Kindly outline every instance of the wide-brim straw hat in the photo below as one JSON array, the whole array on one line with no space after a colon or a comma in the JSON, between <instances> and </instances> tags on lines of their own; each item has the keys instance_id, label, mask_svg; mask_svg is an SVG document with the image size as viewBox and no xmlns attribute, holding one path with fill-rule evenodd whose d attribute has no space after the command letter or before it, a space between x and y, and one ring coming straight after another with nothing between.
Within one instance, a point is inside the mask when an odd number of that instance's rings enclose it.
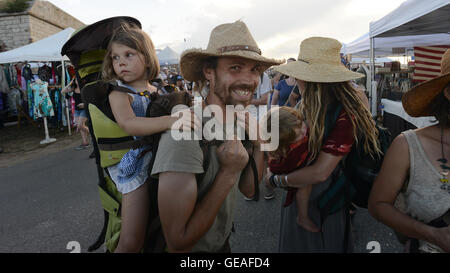
<instances>
[{"instance_id":1,"label":"wide-brim straw hat","mask_svg":"<svg viewBox=\"0 0 450 273\"><path fill-rule=\"evenodd\" d=\"M299 55L297 61L293 61L283 65L275 67L274 70L291 77L301 80L309 82L329 83L336 82L344 82L364 77L363 74L351 71L341 63L340 51L342 47L341 43L335 39L322 37L310 37L301 42Z\"/></svg>"},{"instance_id":2,"label":"wide-brim straw hat","mask_svg":"<svg viewBox=\"0 0 450 273\"><path fill-rule=\"evenodd\" d=\"M450 49L448 49L442 57L441 62L441 74L439 77L429 80L418 85L412 88L402 96L402 102L404 109L411 117L416 117L433 116L431 103L436 96L441 93L446 86L450 81Z\"/></svg>"},{"instance_id":3,"label":"wide-brim straw hat","mask_svg":"<svg viewBox=\"0 0 450 273\"><path fill-rule=\"evenodd\" d=\"M181 73L186 80L193 81L205 80L202 69L204 61L210 57L239 57L252 60L259 62L263 70L265 70L271 66L283 63L283 61L264 57L261 55L261 51L258 46L247 27L246 24L241 21L237 21L233 23L223 24L214 28L211 33L209 42L206 50L198 49L190 49L183 52L180 58L180 65Z\"/></svg>"}]
</instances>

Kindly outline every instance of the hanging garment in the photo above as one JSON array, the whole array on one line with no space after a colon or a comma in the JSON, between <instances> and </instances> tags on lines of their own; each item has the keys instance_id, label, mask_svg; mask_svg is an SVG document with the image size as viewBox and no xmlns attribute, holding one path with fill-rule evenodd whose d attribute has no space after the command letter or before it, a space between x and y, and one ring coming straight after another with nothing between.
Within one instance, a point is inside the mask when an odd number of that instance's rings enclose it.
<instances>
[{"instance_id":1,"label":"hanging garment","mask_svg":"<svg viewBox=\"0 0 450 273\"><path fill-rule=\"evenodd\" d=\"M52 72L51 68L47 65L46 64L44 65L38 69L38 75L39 77L42 81L49 82L52 77Z\"/></svg>"},{"instance_id":2,"label":"hanging garment","mask_svg":"<svg viewBox=\"0 0 450 273\"><path fill-rule=\"evenodd\" d=\"M33 74L31 68L32 67L28 64L27 64L23 67L22 72L22 76L26 79L24 80L29 81L33 79Z\"/></svg>"},{"instance_id":3,"label":"hanging garment","mask_svg":"<svg viewBox=\"0 0 450 273\"><path fill-rule=\"evenodd\" d=\"M9 85L8 83L6 74L4 69L1 65L0 68L0 92L7 93L9 90Z\"/></svg>"},{"instance_id":4,"label":"hanging garment","mask_svg":"<svg viewBox=\"0 0 450 273\"><path fill-rule=\"evenodd\" d=\"M21 69L20 69L16 66L14 66L16 73L16 81L19 87L23 86L22 85L22 76L21 76L22 74Z\"/></svg>"},{"instance_id":5,"label":"hanging garment","mask_svg":"<svg viewBox=\"0 0 450 273\"><path fill-rule=\"evenodd\" d=\"M28 82L27 85L26 90L27 104L29 116L32 118L34 118L34 104L35 104L33 91L31 88L31 82Z\"/></svg>"},{"instance_id":6,"label":"hanging garment","mask_svg":"<svg viewBox=\"0 0 450 273\"><path fill-rule=\"evenodd\" d=\"M71 77L67 68L66 71L65 82L66 80L65 85L66 87L71 81Z\"/></svg>"},{"instance_id":7,"label":"hanging garment","mask_svg":"<svg viewBox=\"0 0 450 273\"><path fill-rule=\"evenodd\" d=\"M26 67L23 67L21 71L21 88L24 90L28 89L27 88L28 83L24 76L24 68Z\"/></svg>"},{"instance_id":8,"label":"hanging garment","mask_svg":"<svg viewBox=\"0 0 450 273\"><path fill-rule=\"evenodd\" d=\"M8 93L8 110L12 116L17 116L18 112L17 105L21 105L21 99L20 92L18 89L12 88Z\"/></svg>"},{"instance_id":9,"label":"hanging garment","mask_svg":"<svg viewBox=\"0 0 450 273\"><path fill-rule=\"evenodd\" d=\"M3 95L4 94L0 93L0 111L2 111L6 108L5 107L3 103Z\"/></svg>"},{"instance_id":10,"label":"hanging garment","mask_svg":"<svg viewBox=\"0 0 450 273\"><path fill-rule=\"evenodd\" d=\"M35 82L30 85L31 89L33 90L34 100L34 109L33 107L34 118L36 119L40 117L44 117L54 116L54 111L52 103L47 89L48 83L42 82Z\"/></svg>"},{"instance_id":11,"label":"hanging garment","mask_svg":"<svg viewBox=\"0 0 450 273\"><path fill-rule=\"evenodd\" d=\"M11 67L10 64L5 64L4 69L4 71L7 83L8 83L8 87L11 87L12 85L11 77L10 68Z\"/></svg>"},{"instance_id":12,"label":"hanging garment","mask_svg":"<svg viewBox=\"0 0 450 273\"><path fill-rule=\"evenodd\" d=\"M55 68L55 64L56 66L55 62L52 62L52 80L53 81L49 82L56 85L57 84L56 81Z\"/></svg>"},{"instance_id":13,"label":"hanging garment","mask_svg":"<svg viewBox=\"0 0 450 273\"><path fill-rule=\"evenodd\" d=\"M67 71L69 72L70 76L70 78L74 78L76 74L73 66L72 65L68 65L70 66L67 66Z\"/></svg>"},{"instance_id":14,"label":"hanging garment","mask_svg":"<svg viewBox=\"0 0 450 273\"><path fill-rule=\"evenodd\" d=\"M52 88L49 92L50 98L52 102L54 111L55 111L55 115L50 121L56 128L62 119L62 111L63 111L61 99L61 89L59 88Z\"/></svg>"}]
</instances>

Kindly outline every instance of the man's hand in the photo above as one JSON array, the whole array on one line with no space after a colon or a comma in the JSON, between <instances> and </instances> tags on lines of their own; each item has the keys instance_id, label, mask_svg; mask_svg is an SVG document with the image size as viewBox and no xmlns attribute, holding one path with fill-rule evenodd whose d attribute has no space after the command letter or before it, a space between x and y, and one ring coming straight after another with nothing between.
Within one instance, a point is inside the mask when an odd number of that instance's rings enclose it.
<instances>
[{"instance_id":1,"label":"man's hand","mask_svg":"<svg viewBox=\"0 0 450 273\"><path fill-rule=\"evenodd\" d=\"M246 166L248 162L249 158L248 154L246 150L242 144L240 140L227 140L217 148L217 154L220 165L222 170L235 174L241 172Z\"/></svg>"}]
</instances>

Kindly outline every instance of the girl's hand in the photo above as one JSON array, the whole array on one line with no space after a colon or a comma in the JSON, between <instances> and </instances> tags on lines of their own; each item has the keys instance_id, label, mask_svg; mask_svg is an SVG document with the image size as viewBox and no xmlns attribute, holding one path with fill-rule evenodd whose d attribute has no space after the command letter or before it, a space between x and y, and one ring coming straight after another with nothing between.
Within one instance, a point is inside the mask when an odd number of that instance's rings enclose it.
<instances>
[{"instance_id":1,"label":"girl's hand","mask_svg":"<svg viewBox=\"0 0 450 273\"><path fill-rule=\"evenodd\" d=\"M191 131L192 129L197 130L202 127L201 126L201 122L194 112L189 109L186 109L179 111L172 114L172 121L169 125L168 130L176 130Z\"/></svg>"}]
</instances>

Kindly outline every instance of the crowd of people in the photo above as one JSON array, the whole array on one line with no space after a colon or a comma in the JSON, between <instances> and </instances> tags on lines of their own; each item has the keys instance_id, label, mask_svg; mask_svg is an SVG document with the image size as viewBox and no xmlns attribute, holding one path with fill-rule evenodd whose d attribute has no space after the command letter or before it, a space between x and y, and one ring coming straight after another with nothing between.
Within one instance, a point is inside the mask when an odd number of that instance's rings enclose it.
<instances>
[{"instance_id":1,"label":"crowd of people","mask_svg":"<svg viewBox=\"0 0 450 273\"><path fill-rule=\"evenodd\" d=\"M116 121L123 131L136 138L161 133L157 153L140 154L149 147L128 150L119 163L107 168L110 177L123 197L121 209L121 232L115 252L140 252L144 246L150 201L147 193L151 176L159 179L158 198L159 217L168 252L231 252L230 240L238 191L248 200L257 200L258 188L255 179L266 188L264 199L271 200L275 188L283 188L283 205L281 212L279 252L353 252L353 237L348 225L348 206L342 206L324 218L316 199L333 184L342 162L355 145L362 145L364 152L373 156L382 154L376 126L370 112L367 98L354 82L364 75L352 71L342 64L340 53L341 43L333 38L312 37L302 41L298 58L284 61L264 57L244 22L237 22L219 25L212 30L207 49L189 49L182 53L178 71L170 67L160 67L151 38L141 29L123 26L115 32L109 44L103 67L103 80L117 81L119 85L134 90L133 94L116 91L110 93L109 102ZM447 157L450 152L449 102L450 98L450 50L442 60L442 76L431 82L415 87L404 96L405 111L414 116L434 115L440 124L418 130L406 132L396 138L386 155L369 200L369 211L377 219L408 238L408 251L429 252L450 252L450 229L447 224L450 205ZM235 136L217 143L215 149L209 151L209 166L204 165L205 157L199 140L174 139L171 128L176 123L194 131L216 118L219 125L228 123L225 116L199 117L188 108L179 115L169 115L151 118L145 115L151 97L137 95L145 91L162 94L185 91L193 96L202 98L202 108L214 105L225 113L227 106L251 105L263 106L264 111L245 115L240 124L249 135L251 124L269 125L276 114L279 118L279 137L278 149L263 152L262 145L266 140L260 135L246 143ZM339 110L335 125L330 128L326 123L328 113L335 108ZM428 223L440 218L444 225L434 226ZM402 207L396 204L397 197L404 197ZM153 156L154 164L148 169Z\"/></svg>"}]
</instances>

